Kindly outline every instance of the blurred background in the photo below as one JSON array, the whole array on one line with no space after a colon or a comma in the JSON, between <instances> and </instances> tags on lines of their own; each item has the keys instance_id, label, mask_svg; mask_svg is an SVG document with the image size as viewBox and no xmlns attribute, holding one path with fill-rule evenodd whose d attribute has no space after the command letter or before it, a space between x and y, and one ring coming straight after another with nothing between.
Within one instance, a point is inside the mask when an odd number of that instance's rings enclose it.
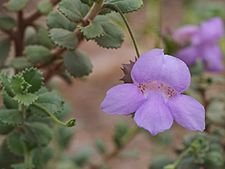
<instances>
[{"instance_id":1,"label":"blurred background","mask_svg":"<svg viewBox=\"0 0 225 169\"><path fill-rule=\"evenodd\" d=\"M101 157L95 148L96 140L100 140L104 142L108 148L108 151L113 151L114 147L112 137L115 131L115 126L119 123L127 124L129 126L135 125L131 117L121 116L110 116L100 111L100 104L104 97L107 90L116 84L123 83L119 80L123 75L121 68L122 64L127 63L135 58L135 52L131 40L123 23L119 20L119 24L121 24L126 35L124 42L121 48L116 50L107 50L100 47L93 42L83 41L79 48L84 52L90 56L93 66L93 71L90 76L80 79L74 79L72 84L68 84L64 82L59 78L55 77L51 80L50 85L59 90L60 94L69 102L72 113L69 115L77 119L77 124L74 129L74 133L66 149L65 154L72 155L80 152L89 158L94 163L100 163ZM185 24L198 24L203 21L214 16L219 16L225 19L225 0L145 0L144 5L140 10L127 15L127 17L136 37L141 53L156 47L163 47L159 33L169 35L175 29ZM174 149L182 142L182 138L185 134L190 132L174 124L172 129L157 136L153 137L144 131L138 134L119 154L108 161L109 166L113 169L146 169L156 156L175 156ZM208 97L224 92L224 86L217 86L206 92ZM29 15L38 0L31 0L25 15ZM7 13L2 6L5 0L0 0L0 15ZM38 19L40 23L45 21L45 17ZM4 35L0 33L0 39Z\"/></svg>"}]
</instances>

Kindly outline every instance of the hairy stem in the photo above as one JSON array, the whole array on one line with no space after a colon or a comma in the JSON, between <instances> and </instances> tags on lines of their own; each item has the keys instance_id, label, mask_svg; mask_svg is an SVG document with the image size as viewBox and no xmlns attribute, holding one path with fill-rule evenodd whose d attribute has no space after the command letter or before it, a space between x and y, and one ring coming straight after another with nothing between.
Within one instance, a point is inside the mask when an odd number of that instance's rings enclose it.
<instances>
[{"instance_id":1,"label":"hairy stem","mask_svg":"<svg viewBox=\"0 0 225 169\"><path fill-rule=\"evenodd\" d=\"M119 13L123 20L128 30L134 46L137 56L138 57L140 57L140 53L138 49L136 41L134 37L134 35L130 26L129 25L129 24L126 18L122 12L117 6L110 4L106 4L102 7L107 8Z\"/></svg>"},{"instance_id":2,"label":"hairy stem","mask_svg":"<svg viewBox=\"0 0 225 169\"><path fill-rule=\"evenodd\" d=\"M54 114L50 112L46 109L40 105L36 103L32 105L36 106L35 107L41 110L47 114L52 120L60 125L67 127L71 127L73 126L69 124L71 121L75 121L75 119L72 119L67 122L66 123L59 120Z\"/></svg>"}]
</instances>

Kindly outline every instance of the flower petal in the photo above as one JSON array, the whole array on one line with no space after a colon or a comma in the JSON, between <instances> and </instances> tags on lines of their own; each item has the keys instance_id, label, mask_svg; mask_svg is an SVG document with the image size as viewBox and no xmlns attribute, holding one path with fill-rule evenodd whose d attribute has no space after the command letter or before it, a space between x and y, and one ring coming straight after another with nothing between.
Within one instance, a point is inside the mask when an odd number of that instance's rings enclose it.
<instances>
[{"instance_id":1,"label":"flower petal","mask_svg":"<svg viewBox=\"0 0 225 169\"><path fill-rule=\"evenodd\" d=\"M219 41L224 35L224 24L221 18L217 17L210 19L204 22L200 25L199 36L196 36L196 39L194 41L195 44L202 43L209 43L211 44Z\"/></svg>"},{"instance_id":2,"label":"flower petal","mask_svg":"<svg viewBox=\"0 0 225 169\"><path fill-rule=\"evenodd\" d=\"M212 46L210 46L206 47L203 51L203 60L205 64L206 68L208 71L219 72L223 72L224 68L223 61L223 55L220 48L216 45Z\"/></svg>"},{"instance_id":3,"label":"flower petal","mask_svg":"<svg viewBox=\"0 0 225 169\"><path fill-rule=\"evenodd\" d=\"M195 33L198 33L198 29L200 29L196 26L192 25L188 25L183 27L182 27L176 30L173 34L173 38L178 44L183 45L189 42L191 42L193 36L197 34Z\"/></svg>"},{"instance_id":4,"label":"flower petal","mask_svg":"<svg viewBox=\"0 0 225 169\"><path fill-rule=\"evenodd\" d=\"M141 92L139 90L136 85L130 84L120 84L122 85L118 85L112 88L107 92L106 96L101 105L101 110L107 113L112 114L122 114L126 115L135 112L139 106L141 106L145 99Z\"/></svg>"},{"instance_id":5,"label":"flower petal","mask_svg":"<svg viewBox=\"0 0 225 169\"><path fill-rule=\"evenodd\" d=\"M198 101L193 98L192 97L180 94L180 95L177 96L171 99L169 99L168 104L168 105L170 108L172 114L176 122L185 128L192 130L203 131L205 128L205 112L204 108Z\"/></svg>"},{"instance_id":6,"label":"flower petal","mask_svg":"<svg viewBox=\"0 0 225 169\"><path fill-rule=\"evenodd\" d=\"M137 110L135 114L134 119L138 126L143 128L147 130L152 134L155 135L160 132L164 131L168 129L172 126L173 120L173 118L168 107L165 105L163 97L160 94L156 93L151 93L151 97Z\"/></svg>"},{"instance_id":7,"label":"flower petal","mask_svg":"<svg viewBox=\"0 0 225 169\"><path fill-rule=\"evenodd\" d=\"M165 55L164 58L162 67L160 71L160 76L158 76L158 80L165 83L169 85L177 91L180 92L185 91L190 85L191 81L191 77L190 72L186 64L181 60L175 57L167 55Z\"/></svg>"},{"instance_id":8,"label":"flower petal","mask_svg":"<svg viewBox=\"0 0 225 169\"><path fill-rule=\"evenodd\" d=\"M159 71L161 68L163 62L163 58L164 54L162 49L154 49L150 51L143 54L136 62L133 67L131 72L131 76L134 82L139 83L147 83L152 81L153 80L157 79L157 76L158 78L160 72Z\"/></svg>"},{"instance_id":9,"label":"flower petal","mask_svg":"<svg viewBox=\"0 0 225 169\"><path fill-rule=\"evenodd\" d=\"M197 49L195 47L191 46L192 47L188 47L184 48L177 52L175 56L182 60L183 61L188 65L191 65L195 63L198 56L199 56L198 52L199 53Z\"/></svg>"}]
</instances>

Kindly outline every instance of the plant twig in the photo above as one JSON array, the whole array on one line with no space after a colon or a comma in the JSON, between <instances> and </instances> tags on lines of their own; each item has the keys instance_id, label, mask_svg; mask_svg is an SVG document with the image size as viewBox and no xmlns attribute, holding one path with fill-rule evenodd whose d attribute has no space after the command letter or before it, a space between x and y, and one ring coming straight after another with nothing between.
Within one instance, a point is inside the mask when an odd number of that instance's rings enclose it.
<instances>
[{"instance_id":1,"label":"plant twig","mask_svg":"<svg viewBox=\"0 0 225 169\"><path fill-rule=\"evenodd\" d=\"M130 27L128 22L122 11L117 6L110 4L106 4L102 7L107 8L119 13L123 20L128 30L134 46L138 59L140 57L140 53L138 49L138 47L136 41L134 37L134 35L132 31L131 27Z\"/></svg>"},{"instance_id":2,"label":"plant twig","mask_svg":"<svg viewBox=\"0 0 225 169\"><path fill-rule=\"evenodd\" d=\"M43 14L38 11L40 10L36 10L35 12L25 19L25 25L27 26L32 25L34 21L40 18ZM50 2L51 2L53 6L57 5L60 1L61 0L50 0Z\"/></svg>"},{"instance_id":3,"label":"plant twig","mask_svg":"<svg viewBox=\"0 0 225 169\"><path fill-rule=\"evenodd\" d=\"M82 26L87 26L90 22L92 20L96 17L100 10L101 10L102 6L104 0L100 0L95 2L90 10L87 14L83 19L81 23ZM52 62L51 63L58 59L59 56L65 51L66 51L66 48L60 48L58 47L54 49L51 52L53 56L54 57ZM54 74L55 73L51 70L57 71L60 67L54 67L56 68L48 67L46 71L47 76L46 74L47 80L44 81L47 82ZM78 28L77 30L76 28L75 33L78 39L78 42L75 47L76 49L83 40L83 37ZM44 66L48 66L50 65L46 65ZM43 65L39 66L42 67L42 66Z\"/></svg>"},{"instance_id":4,"label":"plant twig","mask_svg":"<svg viewBox=\"0 0 225 169\"><path fill-rule=\"evenodd\" d=\"M21 56L23 51L24 45L24 36L25 28L23 15L23 11L19 11L17 15L17 29L15 33L15 37L14 41L15 45L15 53L16 57L17 57Z\"/></svg>"}]
</instances>

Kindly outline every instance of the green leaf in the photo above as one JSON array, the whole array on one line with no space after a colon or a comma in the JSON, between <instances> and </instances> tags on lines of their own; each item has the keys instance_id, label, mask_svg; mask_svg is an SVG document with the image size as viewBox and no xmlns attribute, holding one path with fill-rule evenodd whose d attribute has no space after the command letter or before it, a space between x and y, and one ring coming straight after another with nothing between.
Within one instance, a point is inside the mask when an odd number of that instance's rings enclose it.
<instances>
[{"instance_id":1,"label":"green leaf","mask_svg":"<svg viewBox=\"0 0 225 169\"><path fill-rule=\"evenodd\" d=\"M11 66L16 69L19 70L23 70L23 69L31 67L32 65L27 59L26 57L18 57L20 58L15 58L11 61L10 66Z\"/></svg>"},{"instance_id":2,"label":"green leaf","mask_svg":"<svg viewBox=\"0 0 225 169\"><path fill-rule=\"evenodd\" d=\"M172 160L168 157L166 156L159 156L154 159L152 161L149 167L149 169L163 169L163 167L167 165L172 163L174 161Z\"/></svg>"},{"instance_id":3,"label":"green leaf","mask_svg":"<svg viewBox=\"0 0 225 169\"><path fill-rule=\"evenodd\" d=\"M74 22L78 22L77 23L81 21L83 17L87 14L89 9L88 5L84 4L79 0L62 0L59 5L59 11L63 13L68 19Z\"/></svg>"},{"instance_id":4,"label":"green leaf","mask_svg":"<svg viewBox=\"0 0 225 169\"><path fill-rule=\"evenodd\" d=\"M124 35L123 34L122 30L118 28L119 27L109 22L107 24L107 22L103 25L101 26L103 27L105 34L103 36L95 38L95 40L99 46L106 48L117 48L121 47L123 40Z\"/></svg>"},{"instance_id":5,"label":"green leaf","mask_svg":"<svg viewBox=\"0 0 225 169\"><path fill-rule=\"evenodd\" d=\"M49 31L50 35L50 37L54 43L55 45L69 49L74 49L76 45L78 42L78 40L74 32L69 31L64 29L58 28L54 28Z\"/></svg>"},{"instance_id":6,"label":"green leaf","mask_svg":"<svg viewBox=\"0 0 225 169\"><path fill-rule=\"evenodd\" d=\"M15 19L11 18L13 17L7 16L0 16L0 28L4 30L9 30L13 29L16 25L16 23Z\"/></svg>"},{"instance_id":7,"label":"green leaf","mask_svg":"<svg viewBox=\"0 0 225 169\"><path fill-rule=\"evenodd\" d=\"M6 59L7 59L10 49L10 47L11 43L9 39L4 39L0 41L0 67L1 69L4 65Z\"/></svg>"},{"instance_id":8,"label":"green leaf","mask_svg":"<svg viewBox=\"0 0 225 169\"><path fill-rule=\"evenodd\" d=\"M43 46L39 45L28 45L30 46L26 46L24 53L28 60L29 61L34 64L46 63L47 62L52 59L51 51L47 48Z\"/></svg>"},{"instance_id":9,"label":"green leaf","mask_svg":"<svg viewBox=\"0 0 225 169\"><path fill-rule=\"evenodd\" d=\"M15 154L15 155L19 155L20 156L24 154L24 149L25 145L23 137L23 134L17 131L12 131L14 132L11 132L7 138L7 144L10 151L11 152Z\"/></svg>"},{"instance_id":10,"label":"green leaf","mask_svg":"<svg viewBox=\"0 0 225 169\"><path fill-rule=\"evenodd\" d=\"M1 122L1 119L0 122L0 135L5 135L11 132L14 128L14 126L13 125L9 125L5 123Z\"/></svg>"},{"instance_id":11,"label":"green leaf","mask_svg":"<svg viewBox=\"0 0 225 169\"><path fill-rule=\"evenodd\" d=\"M107 148L104 142L102 141L104 140L98 139L97 139L95 143L97 149L100 154L106 154L107 150Z\"/></svg>"},{"instance_id":12,"label":"green leaf","mask_svg":"<svg viewBox=\"0 0 225 169\"><path fill-rule=\"evenodd\" d=\"M30 84L25 81L23 77L19 74L15 75L14 75L11 80L11 87L15 95L16 94L23 94L28 92L28 90L31 86Z\"/></svg>"},{"instance_id":13,"label":"green leaf","mask_svg":"<svg viewBox=\"0 0 225 169\"><path fill-rule=\"evenodd\" d=\"M115 133L113 139L114 137L114 143L118 149L119 148L122 146L123 146L124 142L123 142L125 135L126 137L129 131L128 125L125 123L121 122L117 124L115 129Z\"/></svg>"},{"instance_id":14,"label":"green leaf","mask_svg":"<svg viewBox=\"0 0 225 169\"><path fill-rule=\"evenodd\" d=\"M84 27L80 27L80 31L83 33L84 37L88 40L103 36L105 33L104 28L103 30L103 26L104 22L108 22L107 21L105 16L98 16L93 20L95 21L90 22L90 24L88 26Z\"/></svg>"},{"instance_id":15,"label":"green leaf","mask_svg":"<svg viewBox=\"0 0 225 169\"><path fill-rule=\"evenodd\" d=\"M67 19L65 16L58 12L54 11L52 12L48 15L47 22L48 26L50 29L55 28L60 28L65 29L69 31L74 31L75 27L76 29L76 24Z\"/></svg>"},{"instance_id":16,"label":"green leaf","mask_svg":"<svg viewBox=\"0 0 225 169\"><path fill-rule=\"evenodd\" d=\"M38 69L34 68L28 68L30 69L25 69L22 73L22 75L25 81L31 85L32 86L28 89L28 93L29 92L33 93L37 91L42 87L43 83L43 78L42 74Z\"/></svg>"},{"instance_id":17,"label":"green leaf","mask_svg":"<svg viewBox=\"0 0 225 169\"><path fill-rule=\"evenodd\" d=\"M65 149L69 144L74 133L74 132L73 128L69 128L61 127L61 126L57 128L56 132L54 132L56 136L56 140L60 148Z\"/></svg>"},{"instance_id":18,"label":"green leaf","mask_svg":"<svg viewBox=\"0 0 225 169\"><path fill-rule=\"evenodd\" d=\"M40 106L45 108L48 111L52 113L55 113L60 111L63 107L64 102L60 96L54 91L50 92L41 93L37 96L39 97L35 103L40 105Z\"/></svg>"},{"instance_id":19,"label":"green leaf","mask_svg":"<svg viewBox=\"0 0 225 169\"><path fill-rule=\"evenodd\" d=\"M35 147L42 146L46 146L52 138L52 132L48 125L45 124L40 122L31 122L33 123L28 123L25 129L25 138L24 138L29 146L33 149Z\"/></svg>"},{"instance_id":20,"label":"green leaf","mask_svg":"<svg viewBox=\"0 0 225 169\"><path fill-rule=\"evenodd\" d=\"M18 95L14 96L14 100L18 101L17 102L26 106L28 106L35 102L38 98L38 96L34 94L30 93L26 93L28 94L16 94Z\"/></svg>"},{"instance_id":21,"label":"green leaf","mask_svg":"<svg viewBox=\"0 0 225 169\"><path fill-rule=\"evenodd\" d=\"M22 123L23 120L22 113L16 109L0 109L0 121L3 123L11 125L14 125Z\"/></svg>"},{"instance_id":22,"label":"green leaf","mask_svg":"<svg viewBox=\"0 0 225 169\"><path fill-rule=\"evenodd\" d=\"M15 164L11 165L12 169L25 169L26 168L26 164L22 163L18 163L20 164Z\"/></svg>"},{"instance_id":23,"label":"green leaf","mask_svg":"<svg viewBox=\"0 0 225 169\"><path fill-rule=\"evenodd\" d=\"M71 75L75 77L80 77L88 75L92 72L92 66L91 62L87 56L79 52L75 51L76 52L71 51L67 51L64 55L64 64L66 68Z\"/></svg>"},{"instance_id":24,"label":"green leaf","mask_svg":"<svg viewBox=\"0 0 225 169\"><path fill-rule=\"evenodd\" d=\"M28 0L9 0L5 5L6 8L11 11L16 12L23 10L26 6L28 2Z\"/></svg>"},{"instance_id":25,"label":"green leaf","mask_svg":"<svg viewBox=\"0 0 225 169\"><path fill-rule=\"evenodd\" d=\"M93 150L89 147L88 148L87 146L83 148L74 156L73 160L76 165L80 167L82 167L89 162L90 159L92 154L93 154Z\"/></svg>"},{"instance_id":26,"label":"green leaf","mask_svg":"<svg viewBox=\"0 0 225 169\"><path fill-rule=\"evenodd\" d=\"M37 41L36 45L37 44L44 46L48 48L52 48L54 46L49 36L49 33L47 28L43 27L40 26L37 31L37 35L36 37Z\"/></svg>"},{"instance_id":27,"label":"green leaf","mask_svg":"<svg viewBox=\"0 0 225 169\"><path fill-rule=\"evenodd\" d=\"M9 75L3 74L1 72L0 76L0 80L1 84L7 93L11 96L15 95L13 93L13 91L11 87L11 83L10 85L11 81L11 78L10 80Z\"/></svg>"},{"instance_id":28,"label":"green leaf","mask_svg":"<svg viewBox=\"0 0 225 169\"><path fill-rule=\"evenodd\" d=\"M2 95L4 106L9 109L17 109L18 107L18 103L12 98L14 97L11 97L4 89Z\"/></svg>"},{"instance_id":29,"label":"green leaf","mask_svg":"<svg viewBox=\"0 0 225 169\"><path fill-rule=\"evenodd\" d=\"M48 14L53 8L53 7L52 3L48 0L42 0L38 3L38 7L37 7L40 12L40 13L44 14Z\"/></svg>"},{"instance_id":30,"label":"green leaf","mask_svg":"<svg viewBox=\"0 0 225 169\"><path fill-rule=\"evenodd\" d=\"M81 2L87 4L88 6L92 6L92 4L96 1L94 0L81 0Z\"/></svg>"},{"instance_id":31,"label":"green leaf","mask_svg":"<svg viewBox=\"0 0 225 169\"><path fill-rule=\"evenodd\" d=\"M54 153L53 149L48 147L44 147L46 148L38 148L33 151L33 161L34 165L38 168L44 168L44 167L49 160L53 157Z\"/></svg>"},{"instance_id":32,"label":"green leaf","mask_svg":"<svg viewBox=\"0 0 225 169\"><path fill-rule=\"evenodd\" d=\"M106 4L111 4L116 6L124 13L132 12L137 10L143 6L143 0L106 0Z\"/></svg>"}]
</instances>

